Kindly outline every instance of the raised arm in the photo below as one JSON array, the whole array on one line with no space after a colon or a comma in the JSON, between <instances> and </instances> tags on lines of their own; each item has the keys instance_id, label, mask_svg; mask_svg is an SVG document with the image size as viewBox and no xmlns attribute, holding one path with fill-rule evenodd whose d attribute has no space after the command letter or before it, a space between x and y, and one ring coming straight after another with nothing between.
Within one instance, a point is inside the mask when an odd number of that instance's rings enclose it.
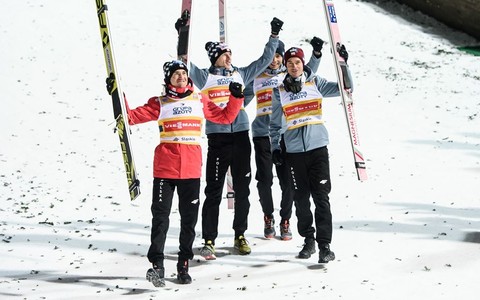
<instances>
[{"instance_id":1,"label":"raised arm","mask_svg":"<svg viewBox=\"0 0 480 300\"><path fill-rule=\"evenodd\" d=\"M189 66L189 76L192 80L195 85L198 89L202 89L206 82L209 74L208 69L201 69L197 67L194 63L190 61Z\"/></svg>"},{"instance_id":2,"label":"raised arm","mask_svg":"<svg viewBox=\"0 0 480 300\"><path fill-rule=\"evenodd\" d=\"M275 18L271 22L271 35L267 43L264 48L264 51L261 57L247 66L238 69L244 81L245 85L247 85L252 81L259 75L269 66L273 59L275 54L275 50L277 49L279 41L278 35L283 25L283 21Z\"/></svg>"}]
</instances>

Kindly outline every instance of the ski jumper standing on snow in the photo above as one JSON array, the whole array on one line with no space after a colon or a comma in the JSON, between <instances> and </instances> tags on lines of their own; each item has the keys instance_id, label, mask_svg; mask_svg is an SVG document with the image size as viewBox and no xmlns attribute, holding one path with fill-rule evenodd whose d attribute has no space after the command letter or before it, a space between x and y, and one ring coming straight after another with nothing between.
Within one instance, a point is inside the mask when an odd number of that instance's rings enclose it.
<instances>
[{"instance_id":1,"label":"ski jumper standing on snow","mask_svg":"<svg viewBox=\"0 0 480 300\"><path fill-rule=\"evenodd\" d=\"M305 65L303 49L293 47L286 51L284 58L287 69L287 75L278 88L274 88L272 98L272 113L270 127L271 148L274 157L281 155L280 140L282 128L282 117L285 118L286 129L283 135L286 151L286 159L291 170L292 185L296 210L298 232L305 240L303 248L298 254L298 258L308 258L316 251L315 240L319 248L319 263L325 263L334 259L334 253L329 249L332 238L332 217L329 199L331 188L328 151L327 146L329 142L327 130L323 123L322 114L322 98L340 96L338 83L329 81L312 73L311 69ZM310 197L312 197L315 208L315 227L313 227L313 217L310 207ZM349 57L344 46L342 56Z\"/></svg>"},{"instance_id":2,"label":"ski jumper standing on snow","mask_svg":"<svg viewBox=\"0 0 480 300\"><path fill-rule=\"evenodd\" d=\"M166 95L150 98L146 104L134 109L127 108L129 124L133 125L157 120L160 132L160 143L155 149L153 173L154 178L151 210L152 214L151 243L148 253L148 258L154 267L147 272L147 278L157 286L162 286L164 275L164 251L166 238L169 227L169 218L175 189L177 189L179 210L181 221L180 227L178 261L177 268L179 281L184 284L192 282L188 270L188 261L194 257L192 248L195 237L195 228L198 216L202 159L202 151L200 142L203 118L222 124L229 124L236 118L243 103L242 85L237 82L229 83L229 102L223 109L214 104L206 95L194 93L194 86L188 75L187 65L180 61L172 61L164 64L165 82Z\"/></svg>"},{"instance_id":3,"label":"ski jumper standing on snow","mask_svg":"<svg viewBox=\"0 0 480 300\"><path fill-rule=\"evenodd\" d=\"M270 117L272 110L271 101L273 88L283 81L286 72L286 68L283 63L283 58L285 50L283 41L279 41L274 58L265 71L261 74L250 84L246 86L244 91L246 103L250 102L255 95L257 102L256 117L252 123L252 132L255 156L257 188L260 202L264 216L264 236L267 238L273 238L276 234L274 226L275 222L273 214L274 210L274 202L272 194L273 176L272 168L273 164L270 146L269 129ZM293 192L291 188L289 169L286 162L282 163L286 158L282 157L275 164L276 172L282 192L280 206L280 215L281 219L280 228L280 236L281 240L290 240L292 237L289 221L292 213L293 199ZM308 65L314 73L317 71L320 61L322 55L321 50L324 42L318 37L313 37L310 43L313 47L312 55ZM279 144L285 153L284 143L281 139Z\"/></svg>"},{"instance_id":4,"label":"ski jumper standing on snow","mask_svg":"<svg viewBox=\"0 0 480 300\"><path fill-rule=\"evenodd\" d=\"M250 158L251 154L251 146L248 133L250 124L246 110L242 109L232 125L224 125L217 122L206 121L206 132L208 140L208 149L207 154L205 199L202 209L202 236L205 241L205 245L201 252L202 256L208 259L215 259L215 240L218 235L218 225L219 211L226 174L229 167L231 168L235 198L233 229L235 233L234 246L240 255L250 254L251 250L244 236L246 230L250 204L249 200L251 176ZM253 81L271 62L278 44L278 35L284 22L274 18L271 22L271 35L260 58L245 67L235 67L231 65L232 52L227 44L216 42L208 42L205 47L212 66L202 69L190 62L191 77L195 84L202 92L207 94L218 106L223 107L228 101L228 85L232 80L246 85Z\"/></svg>"}]
</instances>

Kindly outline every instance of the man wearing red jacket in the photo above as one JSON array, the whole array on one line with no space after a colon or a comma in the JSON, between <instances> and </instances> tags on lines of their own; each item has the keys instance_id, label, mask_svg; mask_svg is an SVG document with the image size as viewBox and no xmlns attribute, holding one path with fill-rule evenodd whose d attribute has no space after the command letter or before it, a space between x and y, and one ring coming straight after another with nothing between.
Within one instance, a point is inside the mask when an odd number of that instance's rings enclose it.
<instances>
[{"instance_id":1,"label":"man wearing red jacket","mask_svg":"<svg viewBox=\"0 0 480 300\"><path fill-rule=\"evenodd\" d=\"M233 81L228 87L231 93L228 105L222 108L214 104L206 95L194 93L193 81L188 77L188 68L182 61L172 61L164 63L165 83L165 95L150 98L145 105L130 110L126 104L129 124L133 125L157 120L160 132L160 144L155 148L153 173L154 178L151 210L152 214L151 243L147 257L154 266L147 271L147 280L151 281L156 287L165 285L164 276L164 248L169 225L169 218L175 189L177 189L179 201L179 210L181 219L177 271L177 278L181 284L191 283L191 278L188 272L189 260L194 257L192 248L195 237L195 228L198 216L201 172L202 162L202 150L200 144L202 126L204 117L208 120L218 123L229 124L235 120L243 102L242 84Z\"/></svg>"}]
</instances>

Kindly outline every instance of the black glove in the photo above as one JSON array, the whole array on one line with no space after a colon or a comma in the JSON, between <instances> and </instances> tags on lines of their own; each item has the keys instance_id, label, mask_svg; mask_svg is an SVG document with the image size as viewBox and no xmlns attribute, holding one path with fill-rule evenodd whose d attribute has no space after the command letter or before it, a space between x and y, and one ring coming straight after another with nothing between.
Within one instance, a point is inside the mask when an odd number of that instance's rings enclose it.
<instances>
[{"instance_id":1,"label":"black glove","mask_svg":"<svg viewBox=\"0 0 480 300\"><path fill-rule=\"evenodd\" d=\"M346 63L348 59L348 53L344 45L343 44L341 45L337 45L337 52L338 52L340 57L342 57L345 61Z\"/></svg>"},{"instance_id":2,"label":"black glove","mask_svg":"<svg viewBox=\"0 0 480 300\"><path fill-rule=\"evenodd\" d=\"M107 92L111 95L113 91L114 87L115 80L115 76L114 73L110 73L109 77L106 78L106 84Z\"/></svg>"},{"instance_id":3,"label":"black glove","mask_svg":"<svg viewBox=\"0 0 480 300\"><path fill-rule=\"evenodd\" d=\"M291 92L295 94L301 91L302 89L302 79L301 77L295 78L291 77L288 73L284 78L283 82L285 89L287 92Z\"/></svg>"},{"instance_id":4,"label":"black glove","mask_svg":"<svg viewBox=\"0 0 480 300\"><path fill-rule=\"evenodd\" d=\"M324 42L322 39L315 36L310 40L310 44L312 45L314 51L322 53L321 52Z\"/></svg>"},{"instance_id":5,"label":"black glove","mask_svg":"<svg viewBox=\"0 0 480 300\"><path fill-rule=\"evenodd\" d=\"M242 84L238 83L239 82L235 82L231 81L229 85L229 90L232 96L233 96L236 98L243 98L244 96L242 89Z\"/></svg>"},{"instance_id":6,"label":"black glove","mask_svg":"<svg viewBox=\"0 0 480 300\"><path fill-rule=\"evenodd\" d=\"M270 22L271 26L271 34L274 35L278 35L280 31L282 28L284 22L279 19L275 17L274 17L272 21Z\"/></svg>"},{"instance_id":7,"label":"black glove","mask_svg":"<svg viewBox=\"0 0 480 300\"><path fill-rule=\"evenodd\" d=\"M277 166L279 166L285 163L284 157L281 151L277 149L272 152L272 162Z\"/></svg>"},{"instance_id":8,"label":"black glove","mask_svg":"<svg viewBox=\"0 0 480 300\"><path fill-rule=\"evenodd\" d=\"M180 28L184 27L187 23L190 17L190 13L188 10L184 10L181 16L181 18L177 19L176 23L175 24L175 28L177 31L178 33L180 30Z\"/></svg>"}]
</instances>

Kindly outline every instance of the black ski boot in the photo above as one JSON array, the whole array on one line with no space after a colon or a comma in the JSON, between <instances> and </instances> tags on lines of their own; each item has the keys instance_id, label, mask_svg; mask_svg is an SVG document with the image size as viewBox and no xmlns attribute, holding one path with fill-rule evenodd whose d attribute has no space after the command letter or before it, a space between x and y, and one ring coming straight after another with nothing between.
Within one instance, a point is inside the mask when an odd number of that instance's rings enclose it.
<instances>
[{"instance_id":1,"label":"black ski boot","mask_svg":"<svg viewBox=\"0 0 480 300\"><path fill-rule=\"evenodd\" d=\"M180 284L189 284L192 282L192 278L191 277L188 273L189 268L189 264L188 260L179 260L177 264L177 278Z\"/></svg>"},{"instance_id":2,"label":"black ski boot","mask_svg":"<svg viewBox=\"0 0 480 300\"><path fill-rule=\"evenodd\" d=\"M311 253L312 254L316 252L315 245L316 243L314 238L305 238L305 242L301 251L299 252L298 257L299 258L303 259L307 259L311 257Z\"/></svg>"},{"instance_id":3,"label":"black ski boot","mask_svg":"<svg viewBox=\"0 0 480 300\"><path fill-rule=\"evenodd\" d=\"M164 276L165 272L163 264L163 261L158 261L160 262L153 263L153 267L149 269L148 270L146 274L146 279L150 282L152 282L155 287L161 287L165 286L165 281Z\"/></svg>"},{"instance_id":4,"label":"black ski boot","mask_svg":"<svg viewBox=\"0 0 480 300\"><path fill-rule=\"evenodd\" d=\"M334 252L331 251L330 248L329 244L321 244L323 245L319 245L319 263L327 263L335 259L335 255Z\"/></svg>"}]
</instances>

